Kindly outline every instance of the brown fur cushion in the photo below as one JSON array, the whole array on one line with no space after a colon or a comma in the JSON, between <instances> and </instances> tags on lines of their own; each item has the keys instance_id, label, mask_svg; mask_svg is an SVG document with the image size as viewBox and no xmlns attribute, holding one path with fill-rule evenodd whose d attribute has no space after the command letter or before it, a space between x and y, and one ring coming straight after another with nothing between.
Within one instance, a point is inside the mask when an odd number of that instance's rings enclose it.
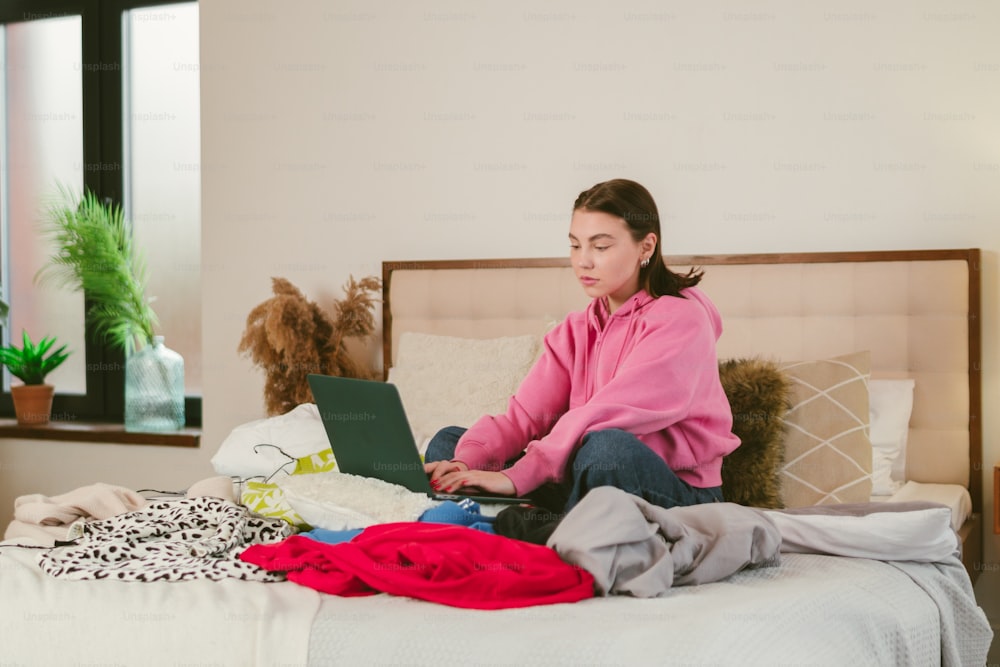
<instances>
[{"instance_id":1,"label":"brown fur cushion","mask_svg":"<svg viewBox=\"0 0 1000 667\"><path fill-rule=\"evenodd\" d=\"M724 459L722 468L723 494L726 501L754 507L771 508L783 508L781 493L780 471L784 458L784 416L790 406L789 401L790 382L777 363L756 358L724 360L719 366L721 380L733 413L733 431L741 440L741 445Z\"/></svg>"}]
</instances>

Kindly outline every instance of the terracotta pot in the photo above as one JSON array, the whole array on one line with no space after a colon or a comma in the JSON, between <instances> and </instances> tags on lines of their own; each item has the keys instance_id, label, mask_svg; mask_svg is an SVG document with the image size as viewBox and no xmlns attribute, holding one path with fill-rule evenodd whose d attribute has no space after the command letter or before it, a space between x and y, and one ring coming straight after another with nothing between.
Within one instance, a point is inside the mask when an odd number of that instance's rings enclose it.
<instances>
[{"instance_id":1,"label":"terracotta pot","mask_svg":"<svg viewBox=\"0 0 1000 667\"><path fill-rule=\"evenodd\" d=\"M50 419L54 390L54 386L46 384L40 385L20 385L11 387L11 394L13 399L18 425L33 426L47 424Z\"/></svg>"}]
</instances>

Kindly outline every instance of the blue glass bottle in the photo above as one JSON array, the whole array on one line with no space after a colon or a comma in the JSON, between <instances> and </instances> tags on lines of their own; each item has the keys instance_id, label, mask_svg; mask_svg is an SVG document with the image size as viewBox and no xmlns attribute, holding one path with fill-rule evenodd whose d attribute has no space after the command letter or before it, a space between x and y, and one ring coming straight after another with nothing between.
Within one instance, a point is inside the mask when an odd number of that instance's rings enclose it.
<instances>
[{"instance_id":1,"label":"blue glass bottle","mask_svg":"<svg viewBox=\"0 0 1000 667\"><path fill-rule=\"evenodd\" d=\"M181 355L165 346L163 336L155 336L153 342L127 357L125 372L125 431L158 432L177 431L185 426L184 398L184 361Z\"/></svg>"}]
</instances>

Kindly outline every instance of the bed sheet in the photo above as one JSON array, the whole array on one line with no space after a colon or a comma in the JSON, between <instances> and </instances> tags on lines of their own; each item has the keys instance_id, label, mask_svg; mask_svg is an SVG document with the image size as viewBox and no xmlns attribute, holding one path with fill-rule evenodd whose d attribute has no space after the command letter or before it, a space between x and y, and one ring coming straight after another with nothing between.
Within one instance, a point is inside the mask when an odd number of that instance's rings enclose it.
<instances>
[{"instance_id":1,"label":"bed sheet","mask_svg":"<svg viewBox=\"0 0 1000 667\"><path fill-rule=\"evenodd\" d=\"M320 603L321 594L289 582L266 583L233 579L146 583L103 580L76 581L51 578L36 565L41 551L3 545L0 549L0 663L14 665L148 665L152 666L203 665L305 665L310 628Z\"/></svg>"}]
</instances>

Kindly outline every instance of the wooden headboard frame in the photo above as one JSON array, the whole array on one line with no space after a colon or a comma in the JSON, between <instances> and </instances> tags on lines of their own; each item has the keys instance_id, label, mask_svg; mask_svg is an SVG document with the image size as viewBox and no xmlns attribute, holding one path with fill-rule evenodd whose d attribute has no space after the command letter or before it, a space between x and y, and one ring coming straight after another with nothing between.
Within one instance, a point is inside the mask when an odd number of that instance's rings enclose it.
<instances>
[{"instance_id":1,"label":"wooden headboard frame","mask_svg":"<svg viewBox=\"0 0 1000 667\"><path fill-rule=\"evenodd\" d=\"M718 265L839 263L960 260L968 264L968 358L969 434L969 489L973 505L973 512L981 516L983 509L981 394L981 274L980 251L976 249L948 249L942 250L864 251L839 252L664 256L667 266L682 267L704 267ZM391 297L393 274L397 271L423 271L449 269L511 269L565 267L570 266L568 258L525 258L517 259L453 260L382 262L383 290L383 355L385 375L393 363L393 312Z\"/></svg>"}]
</instances>

